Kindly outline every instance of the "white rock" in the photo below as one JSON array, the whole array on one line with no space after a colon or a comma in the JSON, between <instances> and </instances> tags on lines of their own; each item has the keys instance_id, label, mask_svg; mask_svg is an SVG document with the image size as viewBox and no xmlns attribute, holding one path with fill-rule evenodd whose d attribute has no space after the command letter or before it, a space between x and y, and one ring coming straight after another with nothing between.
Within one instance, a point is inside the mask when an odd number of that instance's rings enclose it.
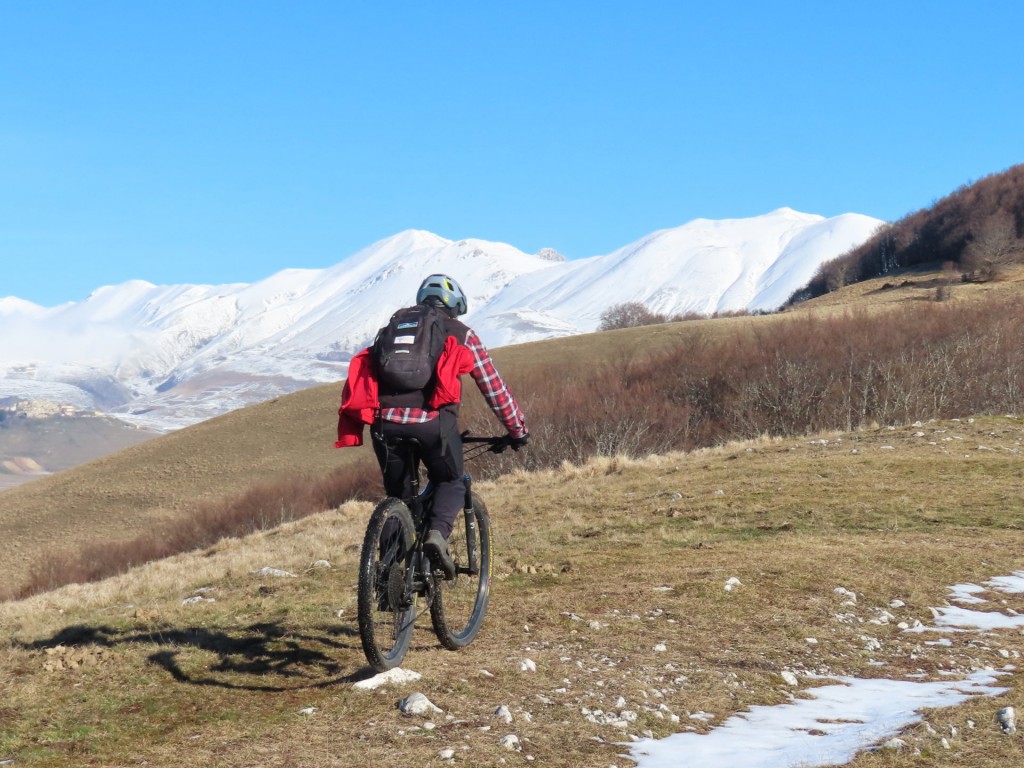
<instances>
[{"instance_id":1,"label":"white rock","mask_svg":"<svg viewBox=\"0 0 1024 768\"><path fill-rule=\"evenodd\" d=\"M892 738L882 744L882 749L899 750L906 749L908 746L907 742L900 738Z\"/></svg>"},{"instance_id":2,"label":"white rock","mask_svg":"<svg viewBox=\"0 0 1024 768\"><path fill-rule=\"evenodd\" d=\"M513 716L509 708L504 705L500 705L494 712L494 717L507 724L511 724L513 721Z\"/></svg>"},{"instance_id":3,"label":"white rock","mask_svg":"<svg viewBox=\"0 0 1024 768\"><path fill-rule=\"evenodd\" d=\"M663 643L659 643L652 647L653 652L662 653L667 651L667 646Z\"/></svg>"},{"instance_id":4,"label":"white rock","mask_svg":"<svg viewBox=\"0 0 1024 768\"><path fill-rule=\"evenodd\" d=\"M869 652L876 652L882 650L882 643L877 639L867 635L861 635L860 638L864 645L864 649Z\"/></svg>"},{"instance_id":5,"label":"white rock","mask_svg":"<svg viewBox=\"0 0 1024 768\"><path fill-rule=\"evenodd\" d=\"M438 757L443 760L453 760L455 755L455 750L451 748L447 748L438 752Z\"/></svg>"},{"instance_id":6,"label":"white rock","mask_svg":"<svg viewBox=\"0 0 1024 768\"><path fill-rule=\"evenodd\" d=\"M797 677L793 672L787 670L781 671L781 676L785 683L790 686L799 686L799 681Z\"/></svg>"},{"instance_id":7,"label":"white rock","mask_svg":"<svg viewBox=\"0 0 1024 768\"><path fill-rule=\"evenodd\" d=\"M270 567L264 567L256 571L251 571L252 575L267 577L280 577L297 578L296 575L284 570Z\"/></svg>"},{"instance_id":8,"label":"white rock","mask_svg":"<svg viewBox=\"0 0 1024 768\"><path fill-rule=\"evenodd\" d=\"M414 671L404 669L399 667L377 675L371 678L354 683L352 687L356 689L365 690L373 690L387 684L401 684L418 681L422 675Z\"/></svg>"},{"instance_id":9,"label":"white rock","mask_svg":"<svg viewBox=\"0 0 1024 768\"><path fill-rule=\"evenodd\" d=\"M1013 735L1016 731L1016 714L1014 706L1008 706L998 710L996 718L1004 734Z\"/></svg>"},{"instance_id":10,"label":"white rock","mask_svg":"<svg viewBox=\"0 0 1024 768\"><path fill-rule=\"evenodd\" d=\"M307 716L313 715L316 711L316 707L306 707L299 710L299 714Z\"/></svg>"},{"instance_id":11,"label":"white rock","mask_svg":"<svg viewBox=\"0 0 1024 768\"><path fill-rule=\"evenodd\" d=\"M216 601L212 598L206 598L200 595L194 595L182 601L182 606L189 606L201 603L208 602L212 602Z\"/></svg>"},{"instance_id":12,"label":"white rock","mask_svg":"<svg viewBox=\"0 0 1024 768\"><path fill-rule=\"evenodd\" d=\"M399 708L404 714L424 716L444 712L440 708L436 706L422 693L417 692L410 695L404 699L399 703Z\"/></svg>"},{"instance_id":13,"label":"white rock","mask_svg":"<svg viewBox=\"0 0 1024 768\"><path fill-rule=\"evenodd\" d=\"M526 673L532 673L537 671L537 666L535 662L528 658L523 660L520 664L520 671Z\"/></svg>"},{"instance_id":14,"label":"white rock","mask_svg":"<svg viewBox=\"0 0 1024 768\"><path fill-rule=\"evenodd\" d=\"M843 587L838 587L833 591L839 595L848 598L855 605L857 601L857 597L855 593Z\"/></svg>"},{"instance_id":15,"label":"white rock","mask_svg":"<svg viewBox=\"0 0 1024 768\"><path fill-rule=\"evenodd\" d=\"M331 562L321 559L314 562L311 567L313 569L324 570L328 570L332 568Z\"/></svg>"},{"instance_id":16,"label":"white rock","mask_svg":"<svg viewBox=\"0 0 1024 768\"><path fill-rule=\"evenodd\" d=\"M730 577L724 585L724 589L727 591L731 591L738 587L743 585L739 578L735 577Z\"/></svg>"},{"instance_id":17,"label":"white rock","mask_svg":"<svg viewBox=\"0 0 1024 768\"><path fill-rule=\"evenodd\" d=\"M499 743L505 750L520 752L522 748L519 737L513 734L509 734L501 738Z\"/></svg>"}]
</instances>

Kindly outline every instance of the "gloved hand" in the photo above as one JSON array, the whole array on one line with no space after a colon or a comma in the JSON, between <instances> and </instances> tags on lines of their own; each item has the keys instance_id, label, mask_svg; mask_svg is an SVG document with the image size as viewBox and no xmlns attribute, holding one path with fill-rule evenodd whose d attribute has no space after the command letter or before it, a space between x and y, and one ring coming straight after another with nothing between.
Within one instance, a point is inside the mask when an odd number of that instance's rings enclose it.
<instances>
[{"instance_id":1,"label":"gloved hand","mask_svg":"<svg viewBox=\"0 0 1024 768\"><path fill-rule=\"evenodd\" d=\"M529 439L529 434L527 433L519 437L512 437L510 444L513 450L517 451L526 446Z\"/></svg>"}]
</instances>

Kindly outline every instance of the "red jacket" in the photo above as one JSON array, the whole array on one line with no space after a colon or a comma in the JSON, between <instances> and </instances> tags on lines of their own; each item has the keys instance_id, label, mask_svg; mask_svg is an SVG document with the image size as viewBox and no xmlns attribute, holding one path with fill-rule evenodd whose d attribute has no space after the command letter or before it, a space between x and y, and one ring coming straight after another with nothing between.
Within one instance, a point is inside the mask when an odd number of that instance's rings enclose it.
<instances>
[{"instance_id":1,"label":"red jacket","mask_svg":"<svg viewBox=\"0 0 1024 768\"><path fill-rule=\"evenodd\" d=\"M339 414L337 448L363 445L363 425L372 424L380 410L378 384L373 371L371 351L368 347L350 360L347 380L344 386ZM469 349L458 342L454 336L448 336L437 365L437 377L434 391L427 404L433 411L445 405L461 402L461 383L460 376L473 371L475 360Z\"/></svg>"}]
</instances>

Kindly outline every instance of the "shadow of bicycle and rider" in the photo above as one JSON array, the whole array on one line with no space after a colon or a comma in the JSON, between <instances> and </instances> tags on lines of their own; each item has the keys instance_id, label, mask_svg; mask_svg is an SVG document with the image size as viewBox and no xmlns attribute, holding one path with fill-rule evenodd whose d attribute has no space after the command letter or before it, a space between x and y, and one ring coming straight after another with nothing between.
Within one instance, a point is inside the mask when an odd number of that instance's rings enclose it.
<instances>
[{"instance_id":1,"label":"shadow of bicycle and rider","mask_svg":"<svg viewBox=\"0 0 1024 768\"><path fill-rule=\"evenodd\" d=\"M163 669L177 682L191 685L264 692L316 689L353 683L373 676L375 672L363 663L358 633L354 628L342 625L312 627L310 631L300 632L276 622L264 622L229 630L197 626L120 630L107 626L71 625L47 638L15 644L28 651L59 649L72 652L94 649L114 651L151 646L148 662ZM353 669L355 658L359 666Z\"/></svg>"}]
</instances>

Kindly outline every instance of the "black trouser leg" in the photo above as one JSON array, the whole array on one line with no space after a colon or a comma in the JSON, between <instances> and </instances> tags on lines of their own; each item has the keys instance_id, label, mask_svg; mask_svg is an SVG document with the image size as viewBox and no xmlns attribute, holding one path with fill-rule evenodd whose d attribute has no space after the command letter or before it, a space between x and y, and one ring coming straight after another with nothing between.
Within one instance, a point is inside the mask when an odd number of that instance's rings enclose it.
<instances>
[{"instance_id":1,"label":"black trouser leg","mask_svg":"<svg viewBox=\"0 0 1024 768\"><path fill-rule=\"evenodd\" d=\"M422 461L435 488L433 512L429 527L436 529L447 539L451 532L455 520L464 503L465 493L463 451L455 414L442 410L437 419L421 424L402 424L383 422L380 429L381 435L374 431L373 444L381 469L385 491L388 495L406 499L411 494L410 469L406 465L404 453L388 445L389 440L398 437L415 437L423 446Z\"/></svg>"}]
</instances>

